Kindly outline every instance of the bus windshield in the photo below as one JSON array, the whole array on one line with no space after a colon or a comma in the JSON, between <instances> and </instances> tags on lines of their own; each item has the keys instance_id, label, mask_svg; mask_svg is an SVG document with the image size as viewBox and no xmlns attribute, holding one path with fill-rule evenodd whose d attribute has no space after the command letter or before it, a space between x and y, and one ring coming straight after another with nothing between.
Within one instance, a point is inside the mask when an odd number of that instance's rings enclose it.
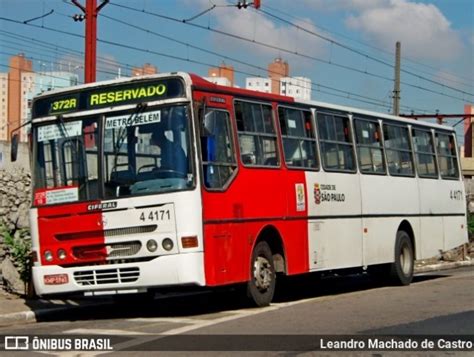
<instances>
[{"instance_id":1,"label":"bus windshield","mask_svg":"<svg viewBox=\"0 0 474 357\"><path fill-rule=\"evenodd\" d=\"M190 149L187 110L185 105L151 108L144 111L116 114L105 117L104 144L105 174L105 198L187 189L193 184L193 179L189 157Z\"/></svg>"},{"instance_id":2,"label":"bus windshield","mask_svg":"<svg viewBox=\"0 0 474 357\"><path fill-rule=\"evenodd\" d=\"M112 112L104 116L85 117L79 120L65 122L59 117L58 122L34 127L33 134L35 139L34 158L35 173L34 188L34 205L40 205L79 201L115 198L119 197L182 190L191 188L194 182L190 162L190 137L186 105L146 108L142 106L128 111ZM101 148L104 154L99 154Z\"/></svg>"}]
</instances>

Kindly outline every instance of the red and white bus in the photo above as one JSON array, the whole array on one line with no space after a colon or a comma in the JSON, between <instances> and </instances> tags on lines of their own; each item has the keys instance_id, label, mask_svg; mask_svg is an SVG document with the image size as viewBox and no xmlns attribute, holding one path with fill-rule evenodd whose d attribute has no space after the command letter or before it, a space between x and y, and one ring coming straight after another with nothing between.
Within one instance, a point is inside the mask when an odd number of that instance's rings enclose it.
<instances>
[{"instance_id":1,"label":"red and white bus","mask_svg":"<svg viewBox=\"0 0 474 357\"><path fill-rule=\"evenodd\" d=\"M160 287L204 286L213 287L246 282L248 294L258 306L268 305L272 300L277 276L351 268L372 269L401 284L410 284L413 275L414 259L427 258L467 242L465 193L461 176L455 134L451 128L358 109L317 102L297 101L293 98L215 85L195 75L182 72L90 84L44 94L34 99L32 111L33 204L30 215L34 254L33 279L37 294L42 295L79 292L89 295L141 292Z\"/></svg>"}]
</instances>

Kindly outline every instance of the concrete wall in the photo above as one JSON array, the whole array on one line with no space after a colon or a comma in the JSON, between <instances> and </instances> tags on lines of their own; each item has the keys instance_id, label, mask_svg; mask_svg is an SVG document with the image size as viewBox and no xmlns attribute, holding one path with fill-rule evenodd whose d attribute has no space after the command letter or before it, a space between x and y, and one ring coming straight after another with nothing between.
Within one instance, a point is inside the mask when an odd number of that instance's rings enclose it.
<instances>
[{"instance_id":1,"label":"concrete wall","mask_svg":"<svg viewBox=\"0 0 474 357\"><path fill-rule=\"evenodd\" d=\"M0 224L4 224L11 230L15 230L24 228L28 228L28 211L31 201L31 179L30 162L27 144L19 144L18 159L14 164L10 160L10 143L4 141L0 143L0 153L2 157L0 161Z\"/></svg>"},{"instance_id":2,"label":"concrete wall","mask_svg":"<svg viewBox=\"0 0 474 357\"><path fill-rule=\"evenodd\" d=\"M26 144L20 144L19 149L18 161L14 163L10 162L10 142L0 142L0 152L1 156L0 165L0 225L5 228L14 236L16 240L31 242L29 231L28 211L31 204L31 178L29 161L28 148ZM13 259L6 244L4 236L0 234L0 289L5 289L13 291L20 294L24 292L24 285L17 270L19 263Z\"/></svg>"},{"instance_id":3,"label":"concrete wall","mask_svg":"<svg viewBox=\"0 0 474 357\"><path fill-rule=\"evenodd\" d=\"M6 141L0 141L0 170L9 171L17 169L22 169L30 171L30 162L28 146L26 143L21 143L19 144L17 161L13 163L10 160L10 142Z\"/></svg>"}]
</instances>

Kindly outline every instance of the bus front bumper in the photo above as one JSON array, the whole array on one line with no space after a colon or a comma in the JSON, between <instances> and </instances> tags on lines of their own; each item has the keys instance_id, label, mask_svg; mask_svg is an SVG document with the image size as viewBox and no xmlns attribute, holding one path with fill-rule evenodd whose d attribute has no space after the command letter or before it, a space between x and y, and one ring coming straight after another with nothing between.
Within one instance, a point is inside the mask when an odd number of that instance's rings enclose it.
<instances>
[{"instance_id":1,"label":"bus front bumper","mask_svg":"<svg viewBox=\"0 0 474 357\"><path fill-rule=\"evenodd\" d=\"M161 256L147 262L72 267L48 266L33 266L33 281L36 292L40 296L52 294L84 293L86 295L114 294L140 292L152 288L164 286L193 285L205 286L204 259L202 252Z\"/></svg>"}]
</instances>

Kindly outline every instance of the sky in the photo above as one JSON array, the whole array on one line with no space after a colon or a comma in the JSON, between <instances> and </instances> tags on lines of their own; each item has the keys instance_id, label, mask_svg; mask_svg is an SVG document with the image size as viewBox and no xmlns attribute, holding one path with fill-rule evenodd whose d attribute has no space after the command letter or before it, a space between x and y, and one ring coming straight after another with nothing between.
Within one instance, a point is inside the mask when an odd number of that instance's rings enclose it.
<instances>
[{"instance_id":1,"label":"sky","mask_svg":"<svg viewBox=\"0 0 474 357\"><path fill-rule=\"evenodd\" d=\"M237 85L244 86L246 77L265 76L268 63L279 57L290 63L290 76L302 76L310 78L313 84L312 99L384 112L391 112L394 70L395 42L401 41L401 112L458 114L464 112L464 104L474 103L474 0L261 0L261 8L237 9L237 0L112 0L102 8L98 18L98 80L112 79L120 75L129 75L131 67L150 63L156 65L160 72L184 71L206 76L209 67L224 63L234 65ZM68 0L0 0L0 72L7 72L8 59L12 54L23 53L32 60L35 71L70 70L80 74L82 81L85 22L75 22L71 17L82 12ZM447 123L453 125L458 123L456 118ZM87 0L77 0L84 5Z\"/></svg>"}]
</instances>

